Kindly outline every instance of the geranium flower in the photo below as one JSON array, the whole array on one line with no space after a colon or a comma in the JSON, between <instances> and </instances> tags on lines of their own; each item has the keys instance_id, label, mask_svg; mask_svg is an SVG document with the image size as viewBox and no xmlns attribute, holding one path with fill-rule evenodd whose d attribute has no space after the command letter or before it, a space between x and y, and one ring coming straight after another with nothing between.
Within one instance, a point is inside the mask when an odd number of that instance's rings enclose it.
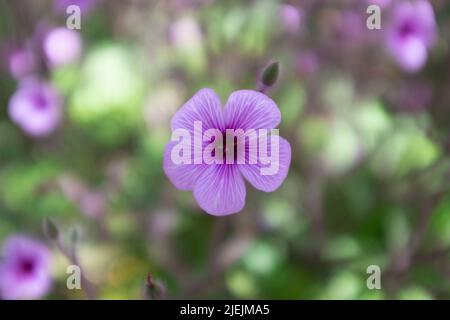
<instances>
[{"instance_id":1,"label":"geranium flower","mask_svg":"<svg viewBox=\"0 0 450 320\"><path fill-rule=\"evenodd\" d=\"M437 35L437 30L434 12L430 2L423 0L419 0L414 2L400 2L395 4L393 11L392 23L387 34L387 42L388 48L393 57L402 69L409 72L415 72L420 70L425 65L428 55L428 50L435 42Z\"/></svg>"},{"instance_id":2,"label":"geranium flower","mask_svg":"<svg viewBox=\"0 0 450 320\"><path fill-rule=\"evenodd\" d=\"M176 163L172 160L174 147L179 145L179 141L171 141L166 147L164 155L164 171L172 183L180 190L192 190L194 197L201 208L210 214L219 216L236 213L242 210L245 204L246 190L244 179L257 189L262 191L269 192L273 191L279 187L287 176L291 158L291 151L290 144L284 139L279 136L278 159L278 170L272 174L267 175L261 174L265 166L260 156L255 159L254 155L261 151L260 147L254 148L248 139L235 139L234 145L228 145L225 138L217 142L223 149L223 158L228 154L235 154L232 163L215 163L208 164L201 159L206 145L211 144L211 140L203 141L202 149L199 153L193 145L189 163ZM220 99L212 89L201 89L173 116L171 126L173 131L180 129L186 130L194 137L195 122L202 122L202 136L212 128L220 132L226 137L228 129L256 130L263 129L269 130L277 127L281 119L281 114L275 102L265 95L259 92L251 90L242 90L232 93L222 111ZM269 152L272 156L276 149L269 143ZM242 148L245 150L245 160L237 151Z\"/></svg>"},{"instance_id":3,"label":"geranium flower","mask_svg":"<svg viewBox=\"0 0 450 320\"><path fill-rule=\"evenodd\" d=\"M10 74L16 79L19 79L27 75L35 69L36 65L35 57L32 51L27 49L16 49L11 51L8 55L8 61Z\"/></svg>"},{"instance_id":4,"label":"geranium flower","mask_svg":"<svg viewBox=\"0 0 450 320\"><path fill-rule=\"evenodd\" d=\"M20 84L17 90L10 99L9 104L9 112L10 118L28 134L34 137L39 137L47 135L53 132L60 123L62 114L62 100L56 89L49 84L36 79L25 79Z\"/></svg>"},{"instance_id":5,"label":"geranium flower","mask_svg":"<svg viewBox=\"0 0 450 320\"><path fill-rule=\"evenodd\" d=\"M50 272L51 253L44 245L37 241L21 235L16 235L8 238L4 244L2 254L3 259L0 265L0 296L4 299L33 299L42 297L49 291L52 282Z\"/></svg>"},{"instance_id":6,"label":"geranium flower","mask_svg":"<svg viewBox=\"0 0 450 320\"><path fill-rule=\"evenodd\" d=\"M43 43L43 50L47 59L51 66L57 66L64 65L76 62L79 58L81 54L82 48L82 42L80 34L77 31L68 29L64 27L58 27L48 32L45 37Z\"/></svg>"},{"instance_id":7,"label":"geranium flower","mask_svg":"<svg viewBox=\"0 0 450 320\"><path fill-rule=\"evenodd\" d=\"M288 4L284 4L280 6L279 13L281 21L281 24L284 30L290 33L295 33L300 30L299 29L301 24L301 14L298 9L294 6Z\"/></svg>"}]
</instances>

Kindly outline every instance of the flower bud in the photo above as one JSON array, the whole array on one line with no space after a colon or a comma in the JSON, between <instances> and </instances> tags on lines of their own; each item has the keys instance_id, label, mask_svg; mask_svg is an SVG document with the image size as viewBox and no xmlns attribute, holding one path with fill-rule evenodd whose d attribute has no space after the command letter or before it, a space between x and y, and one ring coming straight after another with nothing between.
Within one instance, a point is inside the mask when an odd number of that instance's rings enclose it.
<instances>
[{"instance_id":1,"label":"flower bud","mask_svg":"<svg viewBox=\"0 0 450 320\"><path fill-rule=\"evenodd\" d=\"M166 295L166 289L162 282L156 279L149 273L146 279L146 283L144 291L144 296L146 299L153 300L158 300L163 299Z\"/></svg>"},{"instance_id":2,"label":"flower bud","mask_svg":"<svg viewBox=\"0 0 450 320\"><path fill-rule=\"evenodd\" d=\"M275 62L270 63L264 70L261 77L261 82L264 86L268 87L272 87L276 82L278 79L279 72L280 68L280 65L278 61L273 61Z\"/></svg>"},{"instance_id":3,"label":"flower bud","mask_svg":"<svg viewBox=\"0 0 450 320\"><path fill-rule=\"evenodd\" d=\"M45 218L43 224L43 228L45 236L50 240L57 240L59 236L59 231L56 225L51 219L47 218Z\"/></svg>"}]
</instances>

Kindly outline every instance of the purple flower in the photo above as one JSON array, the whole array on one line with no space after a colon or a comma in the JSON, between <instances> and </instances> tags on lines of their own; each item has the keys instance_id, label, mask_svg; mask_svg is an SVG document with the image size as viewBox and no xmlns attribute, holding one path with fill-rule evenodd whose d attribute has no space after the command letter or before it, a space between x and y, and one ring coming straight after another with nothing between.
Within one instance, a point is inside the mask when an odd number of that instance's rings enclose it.
<instances>
[{"instance_id":1,"label":"purple flower","mask_svg":"<svg viewBox=\"0 0 450 320\"><path fill-rule=\"evenodd\" d=\"M89 188L76 178L69 175L66 175L60 178L60 185L66 197L80 208L80 211L88 217L91 218L98 218L106 213L106 201L105 194L101 192L96 190L92 190Z\"/></svg>"},{"instance_id":2,"label":"purple flower","mask_svg":"<svg viewBox=\"0 0 450 320\"><path fill-rule=\"evenodd\" d=\"M283 26L284 30L290 33L295 33L299 30L301 22L301 15L298 9L294 6L286 4L284 4L280 6L279 12L282 26Z\"/></svg>"},{"instance_id":3,"label":"purple flower","mask_svg":"<svg viewBox=\"0 0 450 320\"><path fill-rule=\"evenodd\" d=\"M388 48L393 57L402 69L409 72L415 72L420 70L425 65L428 54L427 50L434 44L437 36L437 31L435 18L433 9L429 2L424 0L419 0L414 2L400 2L395 5L393 11L392 23L387 34L387 42Z\"/></svg>"},{"instance_id":4,"label":"purple flower","mask_svg":"<svg viewBox=\"0 0 450 320\"><path fill-rule=\"evenodd\" d=\"M22 128L27 134L35 137L39 137L47 135L53 132L60 123L62 115L62 101L57 91L51 85L36 79L28 79L23 80L20 84L17 90L10 99L9 104L9 114L12 121Z\"/></svg>"},{"instance_id":5,"label":"purple flower","mask_svg":"<svg viewBox=\"0 0 450 320\"><path fill-rule=\"evenodd\" d=\"M43 50L47 59L52 66L56 66L63 65L75 62L79 57L81 53L82 47L82 43L80 34L77 31L68 29L64 27L60 27L52 30L45 36L43 44Z\"/></svg>"},{"instance_id":6,"label":"purple flower","mask_svg":"<svg viewBox=\"0 0 450 320\"><path fill-rule=\"evenodd\" d=\"M172 23L170 27L169 34L170 42L178 49L182 51L187 51L194 50L200 47L203 41L203 36L201 28L196 19L190 16L186 16L179 19Z\"/></svg>"},{"instance_id":7,"label":"purple flower","mask_svg":"<svg viewBox=\"0 0 450 320\"><path fill-rule=\"evenodd\" d=\"M380 7L381 8L386 8L391 5L392 0L366 0L367 5L376 5Z\"/></svg>"},{"instance_id":8,"label":"purple flower","mask_svg":"<svg viewBox=\"0 0 450 320\"><path fill-rule=\"evenodd\" d=\"M318 71L319 67L319 61L316 53L314 50L310 49L310 50L305 51L298 55L297 59L296 64L297 69L301 75L305 76L309 76L314 74Z\"/></svg>"},{"instance_id":9,"label":"purple flower","mask_svg":"<svg viewBox=\"0 0 450 320\"><path fill-rule=\"evenodd\" d=\"M30 50L24 49L17 49L12 51L8 55L8 61L10 74L16 79L19 79L27 75L35 69L36 63L35 58L33 54Z\"/></svg>"},{"instance_id":10,"label":"purple flower","mask_svg":"<svg viewBox=\"0 0 450 320\"><path fill-rule=\"evenodd\" d=\"M336 21L331 20L333 25L335 39L340 45L344 44L348 46L354 47L358 47L362 45L363 41L367 39L367 29L364 18L358 10L352 9L346 9L339 12Z\"/></svg>"},{"instance_id":11,"label":"purple flower","mask_svg":"<svg viewBox=\"0 0 450 320\"><path fill-rule=\"evenodd\" d=\"M3 259L0 265L0 296L5 299L31 299L43 297L49 291L52 281L50 273L51 261L51 255L49 250L44 245L37 241L21 235L16 235L8 238L4 244L2 255Z\"/></svg>"},{"instance_id":12,"label":"purple flower","mask_svg":"<svg viewBox=\"0 0 450 320\"><path fill-rule=\"evenodd\" d=\"M269 143L268 150L271 156L276 155L278 162L278 170L268 175L262 174L263 170L267 167L267 162L263 161L261 156L253 157L262 151L261 145L255 146L250 139L241 139L233 137L234 144L226 141L228 130L236 130L241 129L247 133L252 130L264 131L276 128L281 119L281 114L276 104L267 96L259 92L251 90L242 90L232 93L222 111L220 99L212 89L201 89L173 116L171 125L173 132L185 129L190 136L194 136L194 145L189 161L180 163L173 160L173 151L180 145L180 141L171 141L166 147L164 155L164 170L169 179L180 190L192 190L194 197L201 208L211 215L226 215L238 212L245 206L246 190L244 178L257 189L267 192L271 192L278 188L287 176L291 158L291 151L290 144L280 136L278 140L278 149L271 146L277 146ZM212 143L216 143L222 152L220 156L226 157L227 162L207 164L200 159L205 157L205 152ZM198 122L202 123L201 133L203 146L199 153L195 142L196 126ZM204 139L211 130L221 133L221 138L216 138L212 141L208 139ZM217 149L214 149L210 154L215 158ZM228 164L228 155L235 158ZM245 150L245 154L239 153L238 149Z\"/></svg>"}]
</instances>

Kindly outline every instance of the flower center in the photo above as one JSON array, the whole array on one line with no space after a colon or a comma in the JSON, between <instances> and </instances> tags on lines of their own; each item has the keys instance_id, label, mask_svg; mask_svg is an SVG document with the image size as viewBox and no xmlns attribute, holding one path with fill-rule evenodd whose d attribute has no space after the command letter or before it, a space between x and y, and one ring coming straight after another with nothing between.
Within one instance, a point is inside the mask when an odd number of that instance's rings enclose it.
<instances>
[{"instance_id":1,"label":"flower center","mask_svg":"<svg viewBox=\"0 0 450 320\"><path fill-rule=\"evenodd\" d=\"M234 160L238 159L237 158L237 145L238 147L237 137L231 137L235 140L229 144L227 144L227 138L228 137L224 136L223 149L223 153L225 158L227 154L234 154Z\"/></svg>"},{"instance_id":2,"label":"flower center","mask_svg":"<svg viewBox=\"0 0 450 320\"><path fill-rule=\"evenodd\" d=\"M232 134L228 138L229 140L234 139L233 142L229 141L232 143L227 143L227 136L226 131L222 133L222 141L217 141L216 144L219 148L222 147L222 150L224 163L226 163L226 160L227 154L233 154L233 163L236 163L237 159L238 147L238 138ZM215 150L212 151L212 155L214 158L215 154Z\"/></svg>"},{"instance_id":3,"label":"flower center","mask_svg":"<svg viewBox=\"0 0 450 320\"><path fill-rule=\"evenodd\" d=\"M34 107L39 110L45 110L48 106L47 100L45 96L41 93L39 92L35 92L31 97Z\"/></svg>"},{"instance_id":4,"label":"flower center","mask_svg":"<svg viewBox=\"0 0 450 320\"><path fill-rule=\"evenodd\" d=\"M400 37L405 38L416 32L416 28L414 22L409 20L407 20L401 25L398 32L399 32Z\"/></svg>"},{"instance_id":5,"label":"flower center","mask_svg":"<svg viewBox=\"0 0 450 320\"><path fill-rule=\"evenodd\" d=\"M20 262L19 269L21 274L29 274L33 272L35 265L33 260L29 259L24 259L24 260Z\"/></svg>"}]
</instances>

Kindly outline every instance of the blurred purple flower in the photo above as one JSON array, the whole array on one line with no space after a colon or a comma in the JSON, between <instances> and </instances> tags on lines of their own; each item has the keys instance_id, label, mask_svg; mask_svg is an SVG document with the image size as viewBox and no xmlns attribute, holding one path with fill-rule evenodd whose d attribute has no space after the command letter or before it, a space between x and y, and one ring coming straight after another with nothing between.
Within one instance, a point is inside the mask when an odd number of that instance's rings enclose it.
<instances>
[{"instance_id":1,"label":"blurred purple flower","mask_svg":"<svg viewBox=\"0 0 450 320\"><path fill-rule=\"evenodd\" d=\"M0 296L4 299L32 299L39 298L47 294L51 286L52 281L50 273L51 263L51 254L47 247L37 241L21 235L16 235L8 238L4 244L2 253L3 259L0 265Z\"/></svg>"},{"instance_id":2,"label":"blurred purple flower","mask_svg":"<svg viewBox=\"0 0 450 320\"><path fill-rule=\"evenodd\" d=\"M54 3L54 7L56 11L65 14L67 9L70 5L76 5L80 7L81 13L82 15L90 13L98 4L100 0L55 0Z\"/></svg>"},{"instance_id":3,"label":"blurred purple flower","mask_svg":"<svg viewBox=\"0 0 450 320\"><path fill-rule=\"evenodd\" d=\"M416 72L423 68L426 62L428 54L427 50L434 44L437 36L437 31L435 17L431 4L425 0L419 0L414 2L404 1L395 4L393 11L392 23L387 34L387 42L388 48L393 57L402 69L409 72Z\"/></svg>"},{"instance_id":4,"label":"blurred purple flower","mask_svg":"<svg viewBox=\"0 0 450 320\"><path fill-rule=\"evenodd\" d=\"M80 181L75 177L69 175L65 175L60 178L60 185L66 197L78 206L81 212L90 218L98 218L106 213L106 199L105 194L99 191L89 189L85 184Z\"/></svg>"},{"instance_id":5,"label":"blurred purple flower","mask_svg":"<svg viewBox=\"0 0 450 320\"><path fill-rule=\"evenodd\" d=\"M299 30L301 22L301 15L298 9L295 7L291 5L287 4L284 4L280 6L280 13L279 11L282 26L284 30L290 33L295 33Z\"/></svg>"},{"instance_id":6,"label":"blurred purple flower","mask_svg":"<svg viewBox=\"0 0 450 320\"><path fill-rule=\"evenodd\" d=\"M336 16L336 20L333 27L334 31L335 41L337 40L340 45L343 41L345 45L349 45L353 47L359 47L363 41L367 39L368 31L367 27L366 27L364 18L358 10L351 9L347 9L338 12Z\"/></svg>"},{"instance_id":7,"label":"blurred purple flower","mask_svg":"<svg viewBox=\"0 0 450 320\"><path fill-rule=\"evenodd\" d=\"M48 32L44 39L43 46L43 50L46 57L51 66L57 66L72 63L76 61L80 57L82 49L82 42L80 34L77 31L68 29L64 27L60 27L52 30Z\"/></svg>"},{"instance_id":8,"label":"blurred purple flower","mask_svg":"<svg viewBox=\"0 0 450 320\"><path fill-rule=\"evenodd\" d=\"M62 115L62 103L61 98L56 90L51 85L36 79L32 79L28 78L21 81L17 90L10 99L9 104L9 114L12 121L22 128L27 134L36 137L44 136L53 132L60 123Z\"/></svg>"},{"instance_id":9,"label":"blurred purple flower","mask_svg":"<svg viewBox=\"0 0 450 320\"><path fill-rule=\"evenodd\" d=\"M366 0L367 5L376 5L380 7L381 8L386 8L391 5L392 1L393 0Z\"/></svg>"},{"instance_id":10,"label":"blurred purple flower","mask_svg":"<svg viewBox=\"0 0 450 320\"><path fill-rule=\"evenodd\" d=\"M85 192L80 199L79 203L80 209L85 215L91 218L95 218L99 217L105 213L106 207L105 198L102 192Z\"/></svg>"},{"instance_id":11,"label":"blurred purple flower","mask_svg":"<svg viewBox=\"0 0 450 320\"><path fill-rule=\"evenodd\" d=\"M27 49L16 49L9 52L8 57L8 62L10 74L16 79L19 79L31 73L34 69L36 65L35 57L31 51Z\"/></svg>"},{"instance_id":12,"label":"blurred purple flower","mask_svg":"<svg viewBox=\"0 0 450 320\"><path fill-rule=\"evenodd\" d=\"M199 24L195 18L189 16L185 16L173 22L170 27L169 34L169 38L171 43L178 49L183 51L187 51L191 50L196 49L202 44L203 40L203 36L202 31Z\"/></svg>"},{"instance_id":13,"label":"blurred purple flower","mask_svg":"<svg viewBox=\"0 0 450 320\"><path fill-rule=\"evenodd\" d=\"M221 216L239 212L245 206L246 190L244 178L257 189L267 192L273 191L279 187L287 176L291 158L291 146L285 139L279 137L279 169L275 175L260 175L260 169L265 166L258 160L256 164L249 164L247 160L243 165L235 162L231 164L175 164L171 158L172 148L179 143L174 141L168 143L165 150L163 168L170 181L180 190L192 190L195 198L200 207L209 214ZM265 95L259 92L251 90L241 90L233 92L222 110L220 99L212 89L201 89L173 116L171 124L172 130L183 129L188 130L193 137L195 121L201 121L203 133L209 129L216 129L224 133L226 129L241 129L245 131L249 129L272 129L277 127L281 120L281 114L275 102ZM246 138L245 149L249 149ZM226 154L226 142L223 148ZM194 157L198 156L194 150Z\"/></svg>"},{"instance_id":14,"label":"blurred purple flower","mask_svg":"<svg viewBox=\"0 0 450 320\"><path fill-rule=\"evenodd\" d=\"M315 74L319 68L319 63L317 55L313 50L308 50L298 55L296 63L296 66L299 73L303 76L309 76Z\"/></svg>"}]
</instances>

